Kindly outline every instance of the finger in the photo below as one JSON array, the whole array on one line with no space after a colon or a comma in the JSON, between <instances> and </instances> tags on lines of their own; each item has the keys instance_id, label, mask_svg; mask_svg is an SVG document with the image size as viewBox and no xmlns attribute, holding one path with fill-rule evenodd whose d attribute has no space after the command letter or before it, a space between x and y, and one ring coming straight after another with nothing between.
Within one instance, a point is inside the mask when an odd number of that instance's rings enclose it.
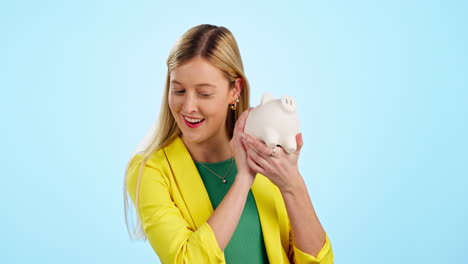
<instances>
[{"instance_id":1,"label":"finger","mask_svg":"<svg viewBox=\"0 0 468 264\"><path fill-rule=\"evenodd\" d=\"M237 121L236 120L235 129L236 129L238 133L242 133L244 131L245 123L246 120L249 112L248 110L245 110L239 117Z\"/></svg>"},{"instance_id":2,"label":"finger","mask_svg":"<svg viewBox=\"0 0 468 264\"><path fill-rule=\"evenodd\" d=\"M298 133L296 136L297 148L295 154L299 154L302 148L303 144L303 142L302 133Z\"/></svg>"},{"instance_id":3,"label":"finger","mask_svg":"<svg viewBox=\"0 0 468 264\"><path fill-rule=\"evenodd\" d=\"M260 166L264 169L266 169L270 167L270 165L268 161L253 150L250 147L247 152L248 152L250 157Z\"/></svg>"},{"instance_id":4,"label":"finger","mask_svg":"<svg viewBox=\"0 0 468 264\"><path fill-rule=\"evenodd\" d=\"M246 136L243 134L242 134L241 138L243 139L241 140L244 151L247 152L248 148L248 145L244 138L242 136Z\"/></svg>"},{"instance_id":5,"label":"finger","mask_svg":"<svg viewBox=\"0 0 468 264\"><path fill-rule=\"evenodd\" d=\"M254 150L259 154L266 157L267 156L268 156L272 153L272 149L271 149L265 145L266 144L257 139L253 137L246 133L247 141L253 150Z\"/></svg>"},{"instance_id":6,"label":"finger","mask_svg":"<svg viewBox=\"0 0 468 264\"><path fill-rule=\"evenodd\" d=\"M245 115L245 110L237 120L234 127L233 136L234 137L239 134L243 133L244 129L242 122L242 118L243 119Z\"/></svg>"},{"instance_id":7,"label":"finger","mask_svg":"<svg viewBox=\"0 0 468 264\"><path fill-rule=\"evenodd\" d=\"M250 113L251 109L250 108L246 110L241 114L241 116L239 118L239 129L242 131L244 131L245 127L245 124L248 118L248 116Z\"/></svg>"},{"instance_id":8,"label":"finger","mask_svg":"<svg viewBox=\"0 0 468 264\"><path fill-rule=\"evenodd\" d=\"M245 109L239 117L239 119L245 118L248 114L249 113L249 109L246 109L246 111Z\"/></svg>"},{"instance_id":9,"label":"finger","mask_svg":"<svg viewBox=\"0 0 468 264\"><path fill-rule=\"evenodd\" d=\"M264 175L265 173L264 169L256 163L255 162L249 154L247 157L247 162L251 169L256 172L261 174Z\"/></svg>"}]
</instances>

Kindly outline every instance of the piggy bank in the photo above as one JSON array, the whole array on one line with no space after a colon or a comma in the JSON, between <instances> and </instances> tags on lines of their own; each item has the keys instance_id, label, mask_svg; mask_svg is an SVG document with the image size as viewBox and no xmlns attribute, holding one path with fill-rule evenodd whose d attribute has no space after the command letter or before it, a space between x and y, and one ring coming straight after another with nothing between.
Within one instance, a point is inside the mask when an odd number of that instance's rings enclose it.
<instances>
[{"instance_id":1,"label":"piggy bank","mask_svg":"<svg viewBox=\"0 0 468 264\"><path fill-rule=\"evenodd\" d=\"M296 104L293 98L286 96L282 96L281 99L274 99L271 94L265 93L262 98L261 104L251 110L245 124L244 132L260 140L263 140L268 147L272 148L279 145L288 153L296 152L296 147L297 145L295 137L299 130L299 118L296 109Z\"/></svg>"}]
</instances>

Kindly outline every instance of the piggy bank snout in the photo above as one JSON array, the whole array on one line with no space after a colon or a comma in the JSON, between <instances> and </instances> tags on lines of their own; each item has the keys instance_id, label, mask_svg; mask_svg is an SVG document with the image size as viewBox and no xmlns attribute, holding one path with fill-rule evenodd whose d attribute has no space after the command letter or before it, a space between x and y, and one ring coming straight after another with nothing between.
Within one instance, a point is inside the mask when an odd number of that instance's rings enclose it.
<instances>
[{"instance_id":1,"label":"piggy bank snout","mask_svg":"<svg viewBox=\"0 0 468 264\"><path fill-rule=\"evenodd\" d=\"M284 96L282 97L281 98L281 104L284 110L288 112L292 112L296 111L296 105L295 101L292 97L288 96Z\"/></svg>"}]
</instances>

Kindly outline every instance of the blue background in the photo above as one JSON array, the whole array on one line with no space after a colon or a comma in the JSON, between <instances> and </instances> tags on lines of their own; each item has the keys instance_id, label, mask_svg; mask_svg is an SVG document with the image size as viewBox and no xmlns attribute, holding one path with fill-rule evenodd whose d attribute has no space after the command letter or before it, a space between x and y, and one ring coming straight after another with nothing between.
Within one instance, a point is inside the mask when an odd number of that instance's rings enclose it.
<instances>
[{"instance_id":1,"label":"blue background","mask_svg":"<svg viewBox=\"0 0 468 264\"><path fill-rule=\"evenodd\" d=\"M468 239L467 221L468 129L467 121L468 109L467 3L460 1L331 1L277 2L235 1L229 2L171 1L1 1L0 6L0 51L2 190L0 263L159 263L148 242L129 240L124 222L122 193L123 173L130 155L158 117L169 50L180 35L191 27L205 23L225 26L233 32L238 42L252 90L251 105L257 105L263 92L269 91L276 97L287 94L297 98L304 140L300 166L318 215L332 242L336 263L467 263Z\"/></svg>"}]
</instances>

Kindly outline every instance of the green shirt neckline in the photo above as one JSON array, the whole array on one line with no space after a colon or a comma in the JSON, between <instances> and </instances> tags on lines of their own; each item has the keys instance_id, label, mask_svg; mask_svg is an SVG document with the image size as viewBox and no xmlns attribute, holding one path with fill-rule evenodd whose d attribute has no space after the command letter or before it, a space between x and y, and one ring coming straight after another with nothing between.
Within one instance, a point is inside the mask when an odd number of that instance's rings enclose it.
<instances>
[{"instance_id":1,"label":"green shirt neckline","mask_svg":"<svg viewBox=\"0 0 468 264\"><path fill-rule=\"evenodd\" d=\"M237 226L232 237L224 251L226 263L269 263L264 242L260 220L255 200L251 189L249 190L244 209ZM217 208L231 187L237 174L237 169L234 157L222 161L213 163L195 162L195 163L206 189L214 210ZM218 174L223 176L229 168L231 164L231 159L233 163L228 175L224 178L228 181L224 184L221 178L215 175L201 164L202 163Z\"/></svg>"}]
</instances>

